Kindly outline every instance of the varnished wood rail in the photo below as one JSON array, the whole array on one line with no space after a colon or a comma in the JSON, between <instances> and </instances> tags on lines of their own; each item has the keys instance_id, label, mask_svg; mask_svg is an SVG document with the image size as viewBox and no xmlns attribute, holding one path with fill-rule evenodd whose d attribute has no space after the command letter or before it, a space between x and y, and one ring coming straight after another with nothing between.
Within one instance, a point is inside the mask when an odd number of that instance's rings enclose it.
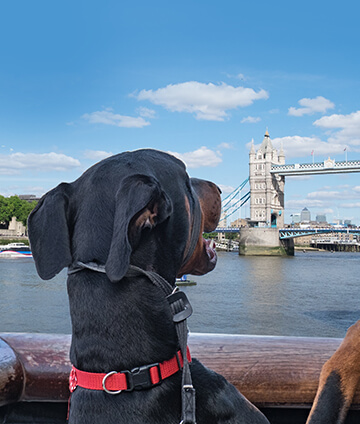
<instances>
[{"instance_id":1,"label":"varnished wood rail","mask_svg":"<svg viewBox=\"0 0 360 424\"><path fill-rule=\"evenodd\" d=\"M192 356L197 358L210 368L220 373L233 384L252 402L260 407L277 407L298 408L310 406L316 393L318 379L322 365L336 350L342 339L253 336L201 334L195 333L190 335L189 343ZM68 398L68 376L71 366L68 358L70 335L31 334L25 333L2 333L0 337L0 406L10 403L24 401L53 402L66 402ZM360 409L360 386L354 399L353 408Z\"/></svg>"}]
</instances>

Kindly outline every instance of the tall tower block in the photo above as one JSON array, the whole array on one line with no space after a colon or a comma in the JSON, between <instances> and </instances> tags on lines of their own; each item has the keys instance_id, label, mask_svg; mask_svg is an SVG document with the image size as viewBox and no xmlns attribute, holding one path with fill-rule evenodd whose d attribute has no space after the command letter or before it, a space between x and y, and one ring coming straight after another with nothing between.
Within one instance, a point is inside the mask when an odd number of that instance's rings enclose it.
<instances>
[{"instance_id":1,"label":"tall tower block","mask_svg":"<svg viewBox=\"0 0 360 424\"><path fill-rule=\"evenodd\" d=\"M263 141L259 149L256 151L252 140L249 156L249 173L250 195L250 218L252 225L260 227L271 227L275 228L284 226L284 187L285 181L284 177L270 173L272 164L285 164L285 157L282 146L279 153L273 146L268 131L266 131Z\"/></svg>"}]
</instances>

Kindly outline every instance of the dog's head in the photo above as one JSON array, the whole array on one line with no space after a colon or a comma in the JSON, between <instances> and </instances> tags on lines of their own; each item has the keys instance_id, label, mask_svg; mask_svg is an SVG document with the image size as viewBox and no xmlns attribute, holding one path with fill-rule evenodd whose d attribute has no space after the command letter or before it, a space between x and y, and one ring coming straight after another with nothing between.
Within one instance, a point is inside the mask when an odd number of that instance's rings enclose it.
<instances>
[{"instance_id":1,"label":"dog's head","mask_svg":"<svg viewBox=\"0 0 360 424\"><path fill-rule=\"evenodd\" d=\"M110 280L116 282L122 279L131 263L147 270L152 270L169 279L185 273L204 274L212 270L216 263L216 252L202 236L203 231L209 232L215 229L219 219L221 205L220 192L215 184L202 180L189 178L182 162L163 152L147 149L116 155L102 161L90 168L77 180L71 184L63 183L44 195L29 217L28 224L30 242L37 269L41 278L50 279L63 269L79 261L103 264Z\"/></svg>"}]
</instances>

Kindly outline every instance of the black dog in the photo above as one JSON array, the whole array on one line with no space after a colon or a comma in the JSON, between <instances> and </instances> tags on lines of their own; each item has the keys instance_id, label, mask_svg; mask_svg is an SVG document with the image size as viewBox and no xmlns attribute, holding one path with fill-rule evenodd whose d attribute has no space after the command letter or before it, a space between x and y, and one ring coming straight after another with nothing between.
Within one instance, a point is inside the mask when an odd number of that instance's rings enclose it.
<instances>
[{"instance_id":1,"label":"black dog","mask_svg":"<svg viewBox=\"0 0 360 424\"><path fill-rule=\"evenodd\" d=\"M220 192L214 184L196 179L189 179L183 163L168 154L152 150L140 150L114 156L96 164L71 184L61 184L43 197L29 218L29 234L33 253L39 275L45 279L51 278L65 267L76 270L79 262L103 267L100 272L86 268L80 272L69 273L68 290L73 331L70 358L77 370L95 373L129 370L148 364L161 363L174 357L180 347L169 304L161 289L150 282L146 275L128 276L129 263L146 271L154 271L175 287L175 277L186 273L203 274L212 270L216 263L216 253L202 237L202 231L212 231L218 223L221 207ZM116 396L101 390L90 390L78 386L71 396L70 423L120 424L179 423L181 419L181 372L177 372L152 388L142 390L124 391ZM191 374L196 393L196 418L198 424L221 423L267 423L266 419L222 377L209 370L193 358L191 366ZM201 212L200 222L194 238L194 215L197 209ZM104 383L106 390L110 387L110 375ZM189 250L193 251L190 258L186 258Z\"/></svg>"},{"instance_id":2,"label":"black dog","mask_svg":"<svg viewBox=\"0 0 360 424\"><path fill-rule=\"evenodd\" d=\"M29 218L29 237L38 272L43 279L50 279L65 267L69 267L68 288L72 325L72 341L70 358L74 366L71 378L72 395L69 420L70 424L134 424L191 422L192 405L182 405L181 388L190 393L191 384L183 384L180 368L187 366L186 354L173 318L174 312L165 292L174 289L176 277L188 273L200 275L211 271L216 263L216 254L211 245L202 238L202 231L214 231L219 219L221 204L219 189L212 183L189 178L181 161L167 154L152 150L140 150L114 156L96 164L71 184L61 184L43 197ZM268 423L267 419L230 384L223 378L193 359L190 366L193 385L196 391L196 424L226 423L263 424Z\"/></svg>"}]
</instances>

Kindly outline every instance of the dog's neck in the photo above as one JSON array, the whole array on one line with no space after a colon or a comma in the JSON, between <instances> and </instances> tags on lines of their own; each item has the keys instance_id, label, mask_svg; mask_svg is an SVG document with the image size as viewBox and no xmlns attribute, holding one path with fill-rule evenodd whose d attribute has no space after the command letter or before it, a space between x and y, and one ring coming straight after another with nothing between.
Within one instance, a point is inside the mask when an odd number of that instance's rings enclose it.
<instances>
[{"instance_id":1,"label":"dog's neck","mask_svg":"<svg viewBox=\"0 0 360 424\"><path fill-rule=\"evenodd\" d=\"M86 264L86 266L77 265L80 269L73 268L69 270L68 288L73 331L73 337L71 351L71 361L77 368L94 372L107 372L111 369L125 369L139 364L157 362L173 355L179 347L176 333L166 295L172 292L173 286L159 276L164 287L150 283L143 270L131 266L126 277L118 283L111 283L103 271L103 267L95 264Z\"/></svg>"}]
</instances>

